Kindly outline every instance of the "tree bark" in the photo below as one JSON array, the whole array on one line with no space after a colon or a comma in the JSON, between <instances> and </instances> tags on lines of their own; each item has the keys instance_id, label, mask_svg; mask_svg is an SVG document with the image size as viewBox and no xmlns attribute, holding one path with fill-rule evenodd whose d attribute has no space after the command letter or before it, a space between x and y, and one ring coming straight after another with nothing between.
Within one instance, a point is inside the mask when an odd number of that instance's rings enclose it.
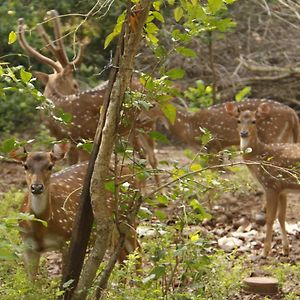
<instances>
[{"instance_id":1,"label":"tree bark","mask_svg":"<svg viewBox=\"0 0 300 300\"><path fill-rule=\"evenodd\" d=\"M134 28L130 28L130 24L129 20L131 11L128 8L127 19L124 24L124 29L123 40L124 46L123 51L120 57L117 76L111 94L106 117L102 133L102 137L97 158L95 164L91 185L91 194L92 204L96 226L96 239L91 253L82 271L81 277L79 281L78 286L74 295L74 299L85 299L88 291L92 284L99 266L102 261L110 240L113 223L113 218L107 204L105 185L105 181L109 173L109 169L110 161L115 141L117 125L119 120L121 106L126 90L129 85L132 76L134 60L142 35L144 24L148 16L152 0L143 0L139 2L139 8L138 12L135 16L136 20Z\"/></svg>"}]
</instances>

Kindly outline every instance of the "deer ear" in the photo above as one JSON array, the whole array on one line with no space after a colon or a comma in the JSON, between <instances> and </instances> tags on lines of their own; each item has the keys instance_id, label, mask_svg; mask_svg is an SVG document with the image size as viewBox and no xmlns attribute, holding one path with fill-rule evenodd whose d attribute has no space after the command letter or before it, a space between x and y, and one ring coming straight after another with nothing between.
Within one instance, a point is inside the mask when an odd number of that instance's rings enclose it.
<instances>
[{"instance_id":1,"label":"deer ear","mask_svg":"<svg viewBox=\"0 0 300 300\"><path fill-rule=\"evenodd\" d=\"M70 144L68 143L61 143L59 144L54 144L53 148L51 153L50 153L53 160L54 161L60 160L64 158L66 154L70 149Z\"/></svg>"},{"instance_id":2,"label":"deer ear","mask_svg":"<svg viewBox=\"0 0 300 300\"><path fill-rule=\"evenodd\" d=\"M239 113L239 111L237 107L234 103L230 102L226 102L224 105L226 111L230 116L234 117L238 117Z\"/></svg>"},{"instance_id":3,"label":"deer ear","mask_svg":"<svg viewBox=\"0 0 300 300\"><path fill-rule=\"evenodd\" d=\"M34 71L33 74L43 85L46 85L47 84L49 79L49 75L45 73L36 71Z\"/></svg>"},{"instance_id":4,"label":"deer ear","mask_svg":"<svg viewBox=\"0 0 300 300\"><path fill-rule=\"evenodd\" d=\"M257 118L258 117L262 119L267 118L269 116L271 109L270 105L267 103L262 103L262 105L261 103L257 109L256 114Z\"/></svg>"},{"instance_id":5,"label":"deer ear","mask_svg":"<svg viewBox=\"0 0 300 300\"><path fill-rule=\"evenodd\" d=\"M21 162L25 162L27 158L28 154L25 148L24 147L20 147L22 148L19 148L10 152L9 155L12 158L16 160Z\"/></svg>"}]
</instances>

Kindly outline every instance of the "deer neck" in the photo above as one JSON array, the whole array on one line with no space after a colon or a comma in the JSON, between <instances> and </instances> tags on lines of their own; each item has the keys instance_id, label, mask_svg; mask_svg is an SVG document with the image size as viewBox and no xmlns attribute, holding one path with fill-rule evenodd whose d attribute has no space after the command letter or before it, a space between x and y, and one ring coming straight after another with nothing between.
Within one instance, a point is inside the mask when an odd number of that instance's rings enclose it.
<instances>
[{"instance_id":1,"label":"deer neck","mask_svg":"<svg viewBox=\"0 0 300 300\"><path fill-rule=\"evenodd\" d=\"M241 137L240 140L240 149L244 152L243 157L246 159L252 159L256 157L264 149L264 145L259 139L257 135L251 135L247 137Z\"/></svg>"},{"instance_id":2,"label":"deer neck","mask_svg":"<svg viewBox=\"0 0 300 300\"><path fill-rule=\"evenodd\" d=\"M30 211L36 216L42 219L47 220L50 216L50 192L47 188L42 194L38 195L31 194L29 195Z\"/></svg>"}]
</instances>

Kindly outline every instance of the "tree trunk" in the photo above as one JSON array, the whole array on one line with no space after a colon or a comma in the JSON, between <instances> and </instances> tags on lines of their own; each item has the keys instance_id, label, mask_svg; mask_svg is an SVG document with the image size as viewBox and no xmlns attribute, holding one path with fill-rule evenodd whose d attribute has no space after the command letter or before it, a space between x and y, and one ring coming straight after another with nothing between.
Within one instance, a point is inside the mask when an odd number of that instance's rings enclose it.
<instances>
[{"instance_id":1,"label":"tree trunk","mask_svg":"<svg viewBox=\"0 0 300 300\"><path fill-rule=\"evenodd\" d=\"M129 20L131 11L128 8L127 20L124 24L124 32L123 36L124 42L124 49L120 56L118 72L111 94L106 117L102 133L102 138L97 158L95 164L91 185L91 196L95 222L96 222L96 238L94 246L90 255L83 269L74 297L74 299L85 299L88 291L92 284L99 266L102 261L110 240L113 223L113 218L107 206L105 185L105 181L109 172L110 161L115 141L117 125L119 120L121 106L126 90L129 85L132 76L134 60L142 35L144 24L148 16L152 0L140 1L138 13L134 15L136 19L135 28L130 28L130 24Z\"/></svg>"}]
</instances>

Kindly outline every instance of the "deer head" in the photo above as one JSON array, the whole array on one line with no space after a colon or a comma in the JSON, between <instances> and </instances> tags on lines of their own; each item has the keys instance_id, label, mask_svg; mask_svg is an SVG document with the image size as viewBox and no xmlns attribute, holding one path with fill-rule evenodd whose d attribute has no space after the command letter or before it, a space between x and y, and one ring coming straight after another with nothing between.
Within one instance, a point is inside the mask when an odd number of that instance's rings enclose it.
<instances>
[{"instance_id":1,"label":"deer head","mask_svg":"<svg viewBox=\"0 0 300 300\"><path fill-rule=\"evenodd\" d=\"M30 203L30 207L32 212L36 215L42 215L49 206L49 193L50 179L53 167L56 161L63 159L66 153L69 151L70 146L67 142L67 144L55 144L51 152L32 152L28 153L24 148L24 152L21 155L16 152L11 153L11 157L17 160L21 161L24 167L26 175L26 180L28 188L28 192Z\"/></svg>"},{"instance_id":2,"label":"deer head","mask_svg":"<svg viewBox=\"0 0 300 300\"><path fill-rule=\"evenodd\" d=\"M52 91L62 95L76 94L79 90L79 86L73 75L74 68L79 64L82 58L82 50L80 46L77 57L74 60L70 62L66 54L61 28L60 18L58 14L55 10L52 10L47 13L53 22L55 39L51 40L49 36L46 32L42 24L37 24L37 31L44 43L46 48L52 53L56 60L55 61L39 52L28 44L25 35L25 27L24 19L20 18L18 22L18 27L17 31L19 43L23 50L24 50L31 56L35 58L44 64L52 68L53 72L52 74L48 74L41 72L34 72L34 74L45 86L44 96L51 98Z\"/></svg>"}]
</instances>

